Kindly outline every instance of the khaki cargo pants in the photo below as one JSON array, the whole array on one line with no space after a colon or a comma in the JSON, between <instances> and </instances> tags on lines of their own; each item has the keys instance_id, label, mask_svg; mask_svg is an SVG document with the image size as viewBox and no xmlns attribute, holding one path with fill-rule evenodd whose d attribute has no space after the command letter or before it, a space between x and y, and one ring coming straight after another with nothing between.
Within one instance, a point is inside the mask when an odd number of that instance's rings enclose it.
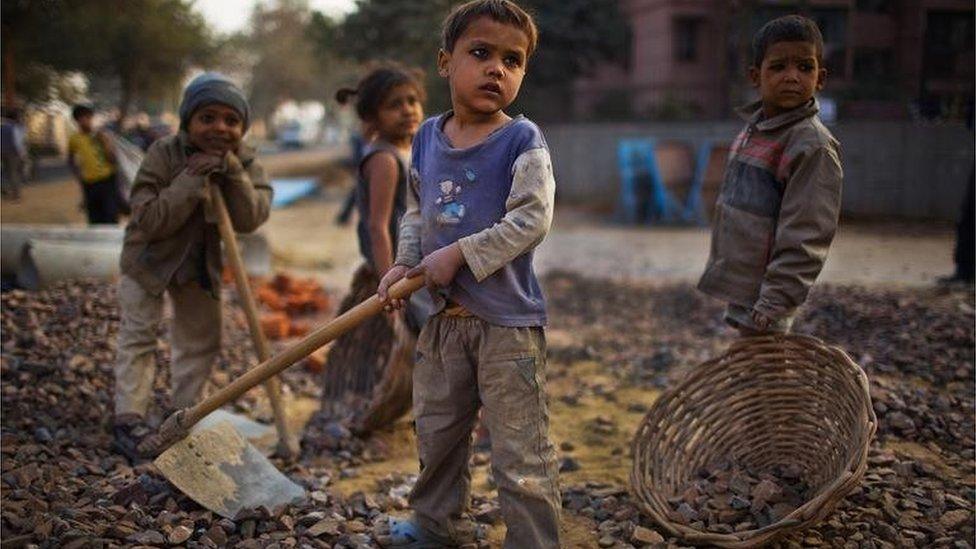
<instances>
[{"instance_id":1,"label":"khaki cargo pants","mask_svg":"<svg viewBox=\"0 0 976 549\"><path fill-rule=\"evenodd\" d=\"M157 329L163 315L163 297L150 294L135 280L123 274L118 287L120 321L117 358L115 369L115 415L135 414L145 417L152 398L156 367ZM197 283L192 282L181 286L170 286L166 291L172 303L173 315L170 332L172 354L171 369L172 404L177 407L186 407L197 403L220 349L221 333L221 304Z\"/></svg>"},{"instance_id":2,"label":"khaki cargo pants","mask_svg":"<svg viewBox=\"0 0 976 549\"><path fill-rule=\"evenodd\" d=\"M542 328L511 328L492 325L476 317L439 315L430 318L419 336L413 380L413 399L421 467L420 475L410 496L410 503L421 526L441 536L463 542L470 535L471 523L461 518L469 502L471 477L469 468L472 434L479 410L483 406L482 419L490 432L492 472L498 488L501 510L508 529L504 547L514 549L559 548L559 521L561 502L557 482L558 469L554 448L548 437L549 423L545 386L545 340Z\"/></svg>"}]
</instances>

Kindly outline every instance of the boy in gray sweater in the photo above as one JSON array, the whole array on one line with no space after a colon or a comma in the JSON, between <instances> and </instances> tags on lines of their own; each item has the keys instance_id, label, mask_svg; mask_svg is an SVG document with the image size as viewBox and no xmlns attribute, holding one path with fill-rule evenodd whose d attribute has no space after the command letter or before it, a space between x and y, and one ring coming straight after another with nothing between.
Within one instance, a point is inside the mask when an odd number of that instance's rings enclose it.
<instances>
[{"instance_id":1,"label":"boy in gray sweater","mask_svg":"<svg viewBox=\"0 0 976 549\"><path fill-rule=\"evenodd\" d=\"M762 99L741 111L748 122L733 143L715 213L710 257L698 286L702 292L728 302L725 320L744 336L768 332L787 332L823 266L838 223L843 175L838 142L817 117L818 107L814 94L823 87L827 73L822 64L823 37L813 21L793 14L770 21L758 31L753 42L753 62L748 74Z\"/></svg>"}]
</instances>

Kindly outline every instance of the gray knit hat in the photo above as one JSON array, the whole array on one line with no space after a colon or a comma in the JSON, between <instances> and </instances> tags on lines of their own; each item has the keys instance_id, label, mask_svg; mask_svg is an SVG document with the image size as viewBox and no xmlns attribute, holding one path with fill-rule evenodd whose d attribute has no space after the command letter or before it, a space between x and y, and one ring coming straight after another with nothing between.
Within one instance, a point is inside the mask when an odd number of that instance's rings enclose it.
<instances>
[{"instance_id":1,"label":"gray knit hat","mask_svg":"<svg viewBox=\"0 0 976 549\"><path fill-rule=\"evenodd\" d=\"M250 107L242 90L223 74L215 72L207 72L196 77L189 83L184 91L179 110L180 120L180 128L186 130L192 115L197 109L210 104L218 103L226 105L236 110L242 119L244 132L248 131L250 115Z\"/></svg>"}]
</instances>

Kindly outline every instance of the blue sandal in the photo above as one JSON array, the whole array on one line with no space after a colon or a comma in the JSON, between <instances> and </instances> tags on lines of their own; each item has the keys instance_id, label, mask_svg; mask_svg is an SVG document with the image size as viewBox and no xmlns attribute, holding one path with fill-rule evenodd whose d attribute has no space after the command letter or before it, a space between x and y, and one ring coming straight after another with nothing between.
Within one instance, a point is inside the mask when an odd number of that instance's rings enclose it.
<instances>
[{"instance_id":1,"label":"blue sandal","mask_svg":"<svg viewBox=\"0 0 976 549\"><path fill-rule=\"evenodd\" d=\"M381 547L392 549L439 549L457 547L454 543L425 529L412 519L399 519L390 517L385 529L381 526L375 537Z\"/></svg>"}]
</instances>

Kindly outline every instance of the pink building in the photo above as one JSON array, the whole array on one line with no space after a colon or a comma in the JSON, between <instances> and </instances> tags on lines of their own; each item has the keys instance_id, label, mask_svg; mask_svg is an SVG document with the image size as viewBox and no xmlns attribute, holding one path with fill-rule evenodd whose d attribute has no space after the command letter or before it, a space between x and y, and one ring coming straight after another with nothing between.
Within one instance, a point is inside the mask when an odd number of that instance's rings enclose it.
<instances>
[{"instance_id":1,"label":"pink building","mask_svg":"<svg viewBox=\"0 0 976 549\"><path fill-rule=\"evenodd\" d=\"M972 101L974 84L974 6L972 0L807 0L803 1L765 0L617 0L631 28L630 48L623 66L603 65L593 75L576 81L574 115L583 118L724 118L753 95L744 77L752 34L767 20L789 13L804 13L817 21L825 38L825 60L829 71L828 94L840 103L844 117L905 117L911 108L938 112L942 116L960 116L965 104Z\"/></svg>"}]
</instances>

